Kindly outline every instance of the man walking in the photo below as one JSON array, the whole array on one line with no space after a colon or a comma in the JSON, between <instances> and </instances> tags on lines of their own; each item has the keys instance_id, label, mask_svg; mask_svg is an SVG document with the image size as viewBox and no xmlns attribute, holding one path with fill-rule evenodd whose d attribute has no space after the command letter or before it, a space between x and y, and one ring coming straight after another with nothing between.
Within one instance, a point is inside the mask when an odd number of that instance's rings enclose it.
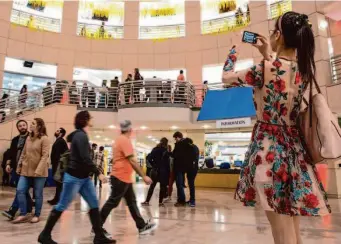
<instances>
[{"instance_id":1,"label":"man walking","mask_svg":"<svg viewBox=\"0 0 341 244\"><path fill-rule=\"evenodd\" d=\"M28 123L24 120L19 120L16 125L19 135L13 138L11 142L9 159L6 164L6 169L7 173L11 174L11 179L10 181L11 185L16 186L19 180L19 175L16 173L17 165L26 142L26 140L29 134L28 129ZM2 215L12 220L14 219L15 215L19 208L19 204L17 198L17 194L11 206L8 211L2 211ZM27 200L27 207L28 213L32 212L32 200L28 192L26 196Z\"/></svg>"},{"instance_id":2,"label":"man walking","mask_svg":"<svg viewBox=\"0 0 341 244\"><path fill-rule=\"evenodd\" d=\"M52 147L51 156L52 172L53 176L54 176L57 170L59 163L59 162L61 155L65 153L68 149L67 143L65 142L64 137L67 131L63 128L59 128L55 133L56 140ZM47 202L51 205L55 205L58 203L62 189L62 183L55 181L56 187L55 197Z\"/></svg>"},{"instance_id":3,"label":"man walking","mask_svg":"<svg viewBox=\"0 0 341 244\"><path fill-rule=\"evenodd\" d=\"M122 198L125 199L132 217L135 220L136 226L140 234L147 234L155 228L155 224L144 221L137 206L135 194L133 188L132 174L134 170L141 176L146 184L149 185L153 182L149 177L144 174L135 157L132 143L130 139L132 132L132 126L131 122L126 120L121 123L120 122L121 134L117 139L113 147L113 167L111 175L111 181L112 189L110 197L104 205L101 211L101 218L104 224L111 211L118 206Z\"/></svg>"},{"instance_id":4,"label":"man walking","mask_svg":"<svg viewBox=\"0 0 341 244\"><path fill-rule=\"evenodd\" d=\"M195 156L195 160L192 165L192 167L188 170L187 175L187 179L190 191L190 200L186 203L191 207L195 207L196 203L195 198L195 180L198 170L199 156L200 152L198 147L194 144L192 139L188 138L186 138L187 141L192 147L193 152Z\"/></svg>"},{"instance_id":5,"label":"man walking","mask_svg":"<svg viewBox=\"0 0 341 244\"><path fill-rule=\"evenodd\" d=\"M103 163L104 165L104 148L102 145L99 149L99 152L96 154L95 159L95 163L101 175L102 174L104 173ZM97 186L98 176L100 175L96 174L94 176L94 184L96 188ZM103 182L99 181L99 187L102 188L102 183Z\"/></svg>"},{"instance_id":6,"label":"man walking","mask_svg":"<svg viewBox=\"0 0 341 244\"><path fill-rule=\"evenodd\" d=\"M174 167L178 198L175 207L182 207L186 205L186 197L184 189L184 180L185 174L189 172L192 168L195 161L195 154L193 148L189 143L188 140L184 140L182 132L175 132L173 136L174 140L176 141L174 151L173 149Z\"/></svg>"}]
</instances>

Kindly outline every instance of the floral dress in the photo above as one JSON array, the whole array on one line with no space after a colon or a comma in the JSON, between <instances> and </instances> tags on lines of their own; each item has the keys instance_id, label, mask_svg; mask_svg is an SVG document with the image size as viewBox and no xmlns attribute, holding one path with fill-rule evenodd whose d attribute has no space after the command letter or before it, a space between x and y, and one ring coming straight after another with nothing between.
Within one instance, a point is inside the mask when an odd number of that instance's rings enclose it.
<instances>
[{"instance_id":1,"label":"floral dress","mask_svg":"<svg viewBox=\"0 0 341 244\"><path fill-rule=\"evenodd\" d=\"M315 167L309 163L311 161L305 149L296 125L303 95L308 85L302 81L298 71L297 63L279 58L268 61L264 61L242 72L236 73L232 71L237 60L237 52L233 47L224 66L223 81L226 85L237 86L249 85L254 87L254 98L258 121L254 127L250 144L246 154L236 192L236 198L243 202L245 206L254 206L258 201L266 211L275 211L276 213L294 216L300 215L305 216L321 216L331 213L330 207L327 201L326 194Z\"/></svg>"}]
</instances>

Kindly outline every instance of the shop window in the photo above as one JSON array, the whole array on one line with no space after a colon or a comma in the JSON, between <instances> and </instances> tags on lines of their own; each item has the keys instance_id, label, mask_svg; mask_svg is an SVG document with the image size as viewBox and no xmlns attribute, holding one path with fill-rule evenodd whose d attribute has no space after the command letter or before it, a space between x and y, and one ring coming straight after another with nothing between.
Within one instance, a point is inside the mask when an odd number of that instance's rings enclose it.
<instances>
[{"instance_id":1,"label":"shop window","mask_svg":"<svg viewBox=\"0 0 341 244\"><path fill-rule=\"evenodd\" d=\"M139 27L139 39L151 39L160 40L172 38L185 37L185 11L184 0L170 0L172 1L148 2L140 2Z\"/></svg>"},{"instance_id":2,"label":"shop window","mask_svg":"<svg viewBox=\"0 0 341 244\"><path fill-rule=\"evenodd\" d=\"M42 31L61 32L62 17L63 7L63 0L55 0L51 1L45 0L14 0L12 9L11 18L11 23L26 27L32 29Z\"/></svg>"},{"instance_id":3,"label":"shop window","mask_svg":"<svg viewBox=\"0 0 341 244\"><path fill-rule=\"evenodd\" d=\"M143 76L145 80L156 78L159 79L163 79L168 80L166 79L173 80L177 80L178 75L180 70L183 70L184 72L185 79L187 79L186 73L186 69L176 69L171 70L140 70L141 75Z\"/></svg>"},{"instance_id":4,"label":"shop window","mask_svg":"<svg viewBox=\"0 0 341 244\"><path fill-rule=\"evenodd\" d=\"M292 11L292 4L291 0L267 0L268 10L268 19L275 19L287 12Z\"/></svg>"},{"instance_id":5,"label":"shop window","mask_svg":"<svg viewBox=\"0 0 341 244\"><path fill-rule=\"evenodd\" d=\"M216 65L208 65L203 67L202 70L203 81L207 80L209 84L220 83L222 79L223 64L220 64ZM251 67L254 64L253 59L247 59L243 60L238 60L235 66L235 71L239 71L244 70Z\"/></svg>"},{"instance_id":6,"label":"shop window","mask_svg":"<svg viewBox=\"0 0 341 244\"><path fill-rule=\"evenodd\" d=\"M116 76L121 83L122 79L122 72L119 70L96 70L92 69L74 68L73 76L73 80L77 81L77 85L83 85L84 81L88 83L88 85L96 87L100 87L104 84L109 87L111 86L110 82L115 79Z\"/></svg>"},{"instance_id":7,"label":"shop window","mask_svg":"<svg viewBox=\"0 0 341 244\"><path fill-rule=\"evenodd\" d=\"M201 0L201 34L212 34L225 33L242 29L250 24L250 17L249 0Z\"/></svg>"},{"instance_id":8,"label":"shop window","mask_svg":"<svg viewBox=\"0 0 341 244\"><path fill-rule=\"evenodd\" d=\"M107 0L79 0L78 20L77 31L77 35L93 39L119 39L123 38L124 32L124 2L115 2Z\"/></svg>"}]
</instances>

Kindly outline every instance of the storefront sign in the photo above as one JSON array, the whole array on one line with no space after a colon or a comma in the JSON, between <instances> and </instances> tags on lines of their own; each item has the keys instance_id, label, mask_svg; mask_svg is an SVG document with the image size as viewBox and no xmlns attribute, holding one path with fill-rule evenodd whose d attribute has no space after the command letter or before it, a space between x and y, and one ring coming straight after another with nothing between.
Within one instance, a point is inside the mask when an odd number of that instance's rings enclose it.
<instances>
[{"instance_id":1,"label":"storefront sign","mask_svg":"<svg viewBox=\"0 0 341 244\"><path fill-rule=\"evenodd\" d=\"M227 128L244 127L248 127L252 125L252 123L251 118L238 118L240 119L236 119L220 120L216 121L216 127L219 128Z\"/></svg>"}]
</instances>

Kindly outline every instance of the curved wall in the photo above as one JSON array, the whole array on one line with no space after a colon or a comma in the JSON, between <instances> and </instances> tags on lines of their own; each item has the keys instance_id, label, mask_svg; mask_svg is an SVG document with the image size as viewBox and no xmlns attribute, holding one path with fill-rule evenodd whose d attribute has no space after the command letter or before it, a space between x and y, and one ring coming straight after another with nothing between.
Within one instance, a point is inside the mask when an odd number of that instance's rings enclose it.
<instances>
[{"instance_id":1,"label":"curved wall","mask_svg":"<svg viewBox=\"0 0 341 244\"><path fill-rule=\"evenodd\" d=\"M195 83L202 83L202 66L223 63L230 47L241 42L241 31L216 35L201 35L200 8L200 1L186 1L185 6L186 30L186 37L161 41L145 40L138 40L139 1L125 1L124 39L118 40L90 40L76 35L78 6L78 1L68 1L64 3L61 33L53 33L37 31L13 25L9 23L12 6L12 2L0 1L0 70L3 70L3 64L5 56L54 64L58 64L57 79L72 80L73 67L82 67L98 69L122 69L124 77L136 67L143 69L172 69L187 68L187 79ZM268 21L266 1L250 1L251 24L247 29L267 35L274 21ZM319 1L301 2L293 1L293 10L308 14L313 24L325 16L318 14ZM318 42L317 61L327 60L329 58L327 50L327 32L316 28L315 33ZM240 59L253 58L257 61L261 58L258 52L252 49L251 45L241 44Z\"/></svg>"}]
</instances>

